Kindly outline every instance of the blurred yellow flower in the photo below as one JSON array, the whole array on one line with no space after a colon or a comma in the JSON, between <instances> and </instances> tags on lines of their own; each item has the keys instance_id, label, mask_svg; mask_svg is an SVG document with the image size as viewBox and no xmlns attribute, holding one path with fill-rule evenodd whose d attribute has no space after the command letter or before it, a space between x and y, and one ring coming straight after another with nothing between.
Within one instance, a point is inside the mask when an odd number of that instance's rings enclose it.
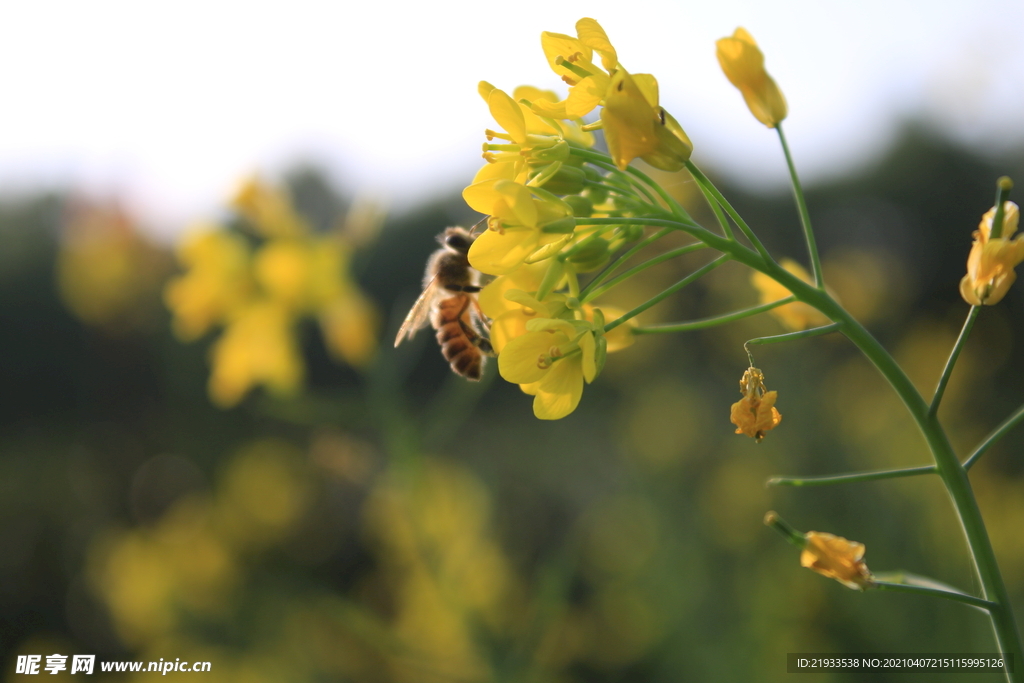
<instances>
[{"instance_id":1,"label":"blurred yellow flower","mask_svg":"<svg viewBox=\"0 0 1024 683\"><path fill-rule=\"evenodd\" d=\"M178 255L187 272L167 283L164 297L174 316L175 333L186 342L204 334L217 324L226 328L211 350L212 371L208 386L210 397L220 407L234 406L256 385L266 385L272 392L289 397L299 390L305 369L294 335L299 320L314 316L320 323L326 348L335 357L355 367L363 367L372 359L376 346L377 313L372 303L361 291L350 270L352 248L346 237L349 225L330 235L316 235L292 207L287 194L251 177L234 200L234 206L252 222L263 238L253 250L244 238L214 224L192 232L181 242ZM366 222L358 213L350 212L354 222Z\"/></svg>"},{"instance_id":2,"label":"blurred yellow flower","mask_svg":"<svg viewBox=\"0 0 1024 683\"><path fill-rule=\"evenodd\" d=\"M309 233L309 226L294 209L289 196L284 190L270 186L256 175L252 175L242 183L232 200L232 207L248 219L256 230L266 237L288 237Z\"/></svg>"},{"instance_id":3,"label":"blurred yellow flower","mask_svg":"<svg viewBox=\"0 0 1024 683\"><path fill-rule=\"evenodd\" d=\"M829 324L831 321L822 313L808 304L798 301L775 308L770 311L783 325L792 330L797 331ZM760 293L760 304L766 304L786 298L792 295L790 291L766 274L756 271L751 277L752 284ZM779 264L787 271L807 283L812 284L811 276L801 265L791 259L782 259Z\"/></svg>"},{"instance_id":4,"label":"blurred yellow flower","mask_svg":"<svg viewBox=\"0 0 1024 683\"><path fill-rule=\"evenodd\" d=\"M776 427L781 421L781 415L774 405L777 398L777 391L766 391L763 374L759 369L750 367L744 373L740 381L740 388L743 398L731 406L731 422L737 426L735 434L744 434L760 442L764 437L766 432Z\"/></svg>"},{"instance_id":5,"label":"blurred yellow flower","mask_svg":"<svg viewBox=\"0 0 1024 683\"><path fill-rule=\"evenodd\" d=\"M157 307L160 284L170 266L163 253L141 236L131 218L117 206L78 201L73 203L62 228L60 247L56 264L56 279L62 303L81 321L113 331L135 327L146 320L149 310Z\"/></svg>"},{"instance_id":6,"label":"blurred yellow flower","mask_svg":"<svg viewBox=\"0 0 1024 683\"><path fill-rule=\"evenodd\" d=\"M251 304L233 319L211 349L213 370L209 379L210 398L220 407L234 407L256 384L262 384L276 394L290 396L296 393L303 378L303 365L292 330L292 319L285 309L271 302Z\"/></svg>"},{"instance_id":7,"label":"blurred yellow flower","mask_svg":"<svg viewBox=\"0 0 1024 683\"><path fill-rule=\"evenodd\" d=\"M618 167L623 171L634 158L640 158L656 168L667 171L679 171L692 153L692 143L681 127L665 109L659 106L658 84L654 76L647 74L630 75L622 68L613 75L600 115L610 155Z\"/></svg>"},{"instance_id":8,"label":"blurred yellow flower","mask_svg":"<svg viewBox=\"0 0 1024 683\"><path fill-rule=\"evenodd\" d=\"M757 120L770 128L775 127L785 119L788 111L786 100L775 82L764 69L764 57L753 38L746 30L741 27L730 37L719 39L716 44L718 60L724 73L732 84L740 90L751 112Z\"/></svg>"},{"instance_id":9,"label":"blurred yellow flower","mask_svg":"<svg viewBox=\"0 0 1024 683\"><path fill-rule=\"evenodd\" d=\"M988 210L982 218L978 230L973 233L974 240L967 263L967 272L960 284L960 292L965 301L972 305L994 305L1002 299L1016 278L1015 267L1024 260L1024 235L1018 235L1015 240L1010 239L1017 229L1019 220L1019 209L1015 203L1007 201L1004 205L1004 217L1000 238L991 238L991 230L995 212L995 207Z\"/></svg>"},{"instance_id":10,"label":"blurred yellow flower","mask_svg":"<svg viewBox=\"0 0 1024 683\"><path fill-rule=\"evenodd\" d=\"M173 327L176 334L182 341L191 341L203 335L214 325L224 322L233 311L243 304L252 296L254 285L250 273L250 252L244 240L215 226L201 226L191 230L178 246L177 253L180 263L188 269L186 273L170 280L164 290L165 303L173 314Z\"/></svg>"},{"instance_id":11,"label":"blurred yellow flower","mask_svg":"<svg viewBox=\"0 0 1024 683\"><path fill-rule=\"evenodd\" d=\"M833 578L849 588L856 590L862 590L872 583L871 574L863 560L865 545L827 533L810 531L805 534L806 544L800 558L801 565L829 578Z\"/></svg>"}]
</instances>

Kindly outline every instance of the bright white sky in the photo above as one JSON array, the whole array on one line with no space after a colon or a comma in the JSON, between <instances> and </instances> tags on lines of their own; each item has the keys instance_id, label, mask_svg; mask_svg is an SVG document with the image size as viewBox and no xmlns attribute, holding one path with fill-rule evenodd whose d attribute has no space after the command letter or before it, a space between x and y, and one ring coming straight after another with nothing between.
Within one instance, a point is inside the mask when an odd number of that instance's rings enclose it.
<instances>
[{"instance_id":1,"label":"bright white sky","mask_svg":"<svg viewBox=\"0 0 1024 683\"><path fill-rule=\"evenodd\" d=\"M302 159L319 161L350 187L402 206L467 182L478 165L482 131L491 122L475 85L483 78L508 91L523 82L565 91L546 65L538 42L541 30L570 33L582 11L602 22L627 70L654 73L661 83L662 102L692 137L698 162L733 174L748 185L769 186L783 182L784 166L773 134L756 122L718 69L713 42L743 24L756 38L791 107L786 130L806 183L864 163L886 145L899 119L923 115L958 137L993 150L1024 142L1024 3L995 0L776 0L725 0L697 2L560 2L529 0L507 3L457 2L368 2L305 0L291 2L36 0L0 4L3 105L0 129L0 186L14 191L66 183L96 194L118 194L164 233L175 233L186 221L215 212L242 175L257 169L273 174Z\"/></svg>"}]
</instances>

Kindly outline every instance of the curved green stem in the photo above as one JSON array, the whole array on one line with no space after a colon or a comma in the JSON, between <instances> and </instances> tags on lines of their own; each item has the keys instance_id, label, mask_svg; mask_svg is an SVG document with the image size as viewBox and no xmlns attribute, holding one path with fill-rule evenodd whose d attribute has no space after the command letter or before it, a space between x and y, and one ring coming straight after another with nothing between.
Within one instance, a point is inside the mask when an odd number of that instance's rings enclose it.
<instances>
[{"instance_id":1,"label":"curved green stem","mask_svg":"<svg viewBox=\"0 0 1024 683\"><path fill-rule=\"evenodd\" d=\"M964 463L964 469L970 469L984 453L1010 431L1024 420L1024 406L1021 406L1018 410L1000 424L975 450Z\"/></svg>"},{"instance_id":2,"label":"curved green stem","mask_svg":"<svg viewBox=\"0 0 1024 683\"><path fill-rule=\"evenodd\" d=\"M748 356L748 360L752 368L755 364L748 345L765 345L824 335L841 330L838 322L833 324L811 329L777 335L751 339L745 342L743 346Z\"/></svg>"},{"instance_id":3,"label":"curved green stem","mask_svg":"<svg viewBox=\"0 0 1024 683\"><path fill-rule=\"evenodd\" d=\"M816 308L834 322L838 327L886 379L904 404L924 438L935 461L936 470L950 495L963 529L986 599L993 603L989 611L996 639L1001 652L1011 654L1016 662L1024 661L1019 632L1007 590L998 566L988 533L964 467L957 457L941 425L907 375L880 343L824 290L805 282L784 269L770 258L762 247L756 251L691 223L654 219L637 219L640 224L674 227L691 235L722 252L724 256L708 265L716 265L728 257L766 274L791 292L799 300ZM1024 667L1016 667L1015 672L1007 672L1007 680L1024 683ZM580 222L598 224L617 219L591 219ZM639 312L635 311L612 323L613 327Z\"/></svg>"},{"instance_id":4,"label":"curved green stem","mask_svg":"<svg viewBox=\"0 0 1024 683\"><path fill-rule=\"evenodd\" d=\"M644 239L620 256L603 270L591 279L592 280L583 289L580 295L586 297L593 288L599 285L617 269L621 265L645 247L672 232L672 228L663 228L656 233Z\"/></svg>"},{"instance_id":5,"label":"curved green stem","mask_svg":"<svg viewBox=\"0 0 1024 683\"><path fill-rule=\"evenodd\" d=\"M708 191L715 200L729 215L765 261L769 262L773 261L767 250L751 229L721 193L711 182L691 161L686 161L686 167L697 182Z\"/></svg>"},{"instance_id":6,"label":"curved green stem","mask_svg":"<svg viewBox=\"0 0 1024 683\"><path fill-rule=\"evenodd\" d=\"M959 336L956 341L940 377L929 408L928 415L931 419L936 415L946 387L958 358L963 348L981 308L980 306L972 306L968 314Z\"/></svg>"},{"instance_id":7,"label":"curved green stem","mask_svg":"<svg viewBox=\"0 0 1024 683\"><path fill-rule=\"evenodd\" d=\"M572 154L610 170L631 175L643 182L651 189L655 191L670 210L672 214L685 221L692 221L692 219L683 207L657 183L648 176L632 166L628 166L624 172L619 170L610 157L601 153L591 150L584 150L573 148Z\"/></svg>"},{"instance_id":8,"label":"curved green stem","mask_svg":"<svg viewBox=\"0 0 1024 683\"><path fill-rule=\"evenodd\" d=\"M727 253L722 255L710 262L644 303L607 324L604 329L606 333L625 322L636 316L695 281L724 263L731 259Z\"/></svg>"},{"instance_id":9,"label":"curved green stem","mask_svg":"<svg viewBox=\"0 0 1024 683\"><path fill-rule=\"evenodd\" d=\"M678 323L665 324L633 328L633 334L653 334L682 332L708 328L738 320L765 312L794 301L793 296L719 316Z\"/></svg>"},{"instance_id":10,"label":"curved green stem","mask_svg":"<svg viewBox=\"0 0 1024 683\"><path fill-rule=\"evenodd\" d=\"M706 244L699 242L665 252L642 263L630 269L589 292L580 300L585 303L599 296L625 280L649 268L676 257L707 248Z\"/></svg>"},{"instance_id":11,"label":"curved green stem","mask_svg":"<svg viewBox=\"0 0 1024 683\"><path fill-rule=\"evenodd\" d=\"M936 473L938 469L933 465L891 470L865 472L813 477L773 477L767 480L766 486L792 486L796 487L825 485L860 482L905 477Z\"/></svg>"},{"instance_id":12,"label":"curved green stem","mask_svg":"<svg viewBox=\"0 0 1024 683\"><path fill-rule=\"evenodd\" d=\"M781 123L775 125L787 163L791 179L793 191L798 210L811 263L815 284L819 288L823 287L824 283L820 258L807 207L804 194L802 188Z\"/></svg>"},{"instance_id":13,"label":"curved green stem","mask_svg":"<svg viewBox=\"0 0 1024 683\"><path fill-rule=\"evenodd\" d=\"M876 589L918 594L941 598L966 604L991 612L999 607L996 603L961 592L940 589L917 585L879 581L874 581L868 586Z\"/></svg>"}]
</instances>

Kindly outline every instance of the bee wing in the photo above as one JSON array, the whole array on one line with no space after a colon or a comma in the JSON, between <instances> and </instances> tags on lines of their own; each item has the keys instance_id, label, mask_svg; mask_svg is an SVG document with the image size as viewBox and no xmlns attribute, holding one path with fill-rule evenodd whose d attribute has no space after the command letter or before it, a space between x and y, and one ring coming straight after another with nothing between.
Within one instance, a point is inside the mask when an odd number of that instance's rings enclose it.
<instances>
[{"instance_id":1,"label":"bee wing","mask_svg":"<svg viewBox=\"0 0 1024 683\"><path fill-rule=\"evenodd\" d=\"M436 275L426 284L423 291L411 308L397 334L395 342L395 348L405 339L412 339L416 332L428 323L430 310L439 290L439 282Z\"/></svg>"}]
</instances>

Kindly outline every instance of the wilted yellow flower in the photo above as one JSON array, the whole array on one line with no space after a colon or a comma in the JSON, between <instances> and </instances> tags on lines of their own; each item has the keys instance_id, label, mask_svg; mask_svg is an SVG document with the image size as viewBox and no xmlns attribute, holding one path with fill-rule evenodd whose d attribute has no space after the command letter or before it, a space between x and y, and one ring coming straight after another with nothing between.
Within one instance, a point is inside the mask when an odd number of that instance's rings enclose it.
<instances>
[{"instance_id":1,"label":"wilted yellow flower","mask_svg":"<svg viewBox=\"0 0 1024 683\"><path fill-rule=\"evenodd\" d=\"M718 61L730 82L741 91L748 107L755 118L770 128L776 127L787 116L787 107L786 100L775 82L764 69L764 57L751 35L741 27L736 29L733 36L718 40L716 44Z\"/></svg>"},{"instance_id":2,"label":"wilted yellow flower","mask_svg":"<svg viewBox=\"0 0 1024 683\"><path fill-rule=\"evenodd\" d=\"M771 310L771 314L780 320L786 327L797 331L828 324L832 322L826 316L809 304L797 301ZM766 304L786 298L792 295L790 291L766 274L756 271L751 277L751 282L760 294L760 304ZM801 265L790 259L782 259L779 264L788 272L812 285L812 278Z\"/></svg>"},{"instance_id":3,"label":"wilted yellow flower","mask_svg":"<svg viewBox=\"0 0 1024 683\"><path fill-rule=\"evenodd\" d=\"M1000 238L991 238L991 230L995 212L995 207L988 210L982 218L978 230L973 233L974 241L967 263L967 272L960 284L960 292L965 301L972 305L994 305L1002 299L1016 278L1015 267L1024 260L1024 234L1013 240L1009 239L1018 228L1019 210L1015 203L1007 201L1004 205L1004 217Z\"/></svg>"},{"instance_id":4,"label":"wilted yellow flower","mask_svg":"<svg viewBox=\"0 0 1024 683\"><path fill-rule=\"evenodd\" d=\"M806 544L800 558L801 565L829 578L833 578L849 588L856 590L862 590L872 583L871 574L863 560L865 549L863 544L827 533L810 531L805 534Z\"/></svg>"},{"instance_id":5,"label":"wilted yellow flower","mask_svg":"<svg viewBox=\"0 0 1024 683\"><path fill-rule=\"evenodd\" d=\"M735 434L745 434L759 442L763 439L766 432L776 427L781 421L781 415L774 405L777 398L777 391L766 391L763 374L759 369L751 367L745 371L740 381L740 388L743 398L731 406L731 422L737 426Z\"/></svg>"}]
</instances>

